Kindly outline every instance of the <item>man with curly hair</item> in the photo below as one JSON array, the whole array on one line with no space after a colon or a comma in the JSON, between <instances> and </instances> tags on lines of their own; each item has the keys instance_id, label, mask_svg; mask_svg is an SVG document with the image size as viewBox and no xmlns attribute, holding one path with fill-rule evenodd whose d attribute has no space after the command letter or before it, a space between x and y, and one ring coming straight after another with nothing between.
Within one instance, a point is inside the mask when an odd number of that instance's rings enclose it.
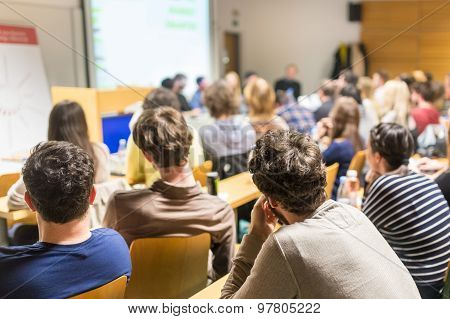
<instances>
[{"instance_id":1,"label":"man with curly hair","mask_svg":"<svg viewBox=\"0 0 450 319\"><path fill-rule=\"evenodd\" d=\"M249 234L245 236L236 257L229 277L222 291L222 298L243 298L266 299L297 298L420 298L418 291L408 271L368 218L355 208L326 199L325 193L326 179L326 172L318 146L306 135L291 131L267 132L256 144L256 147L250 157L249 169L253 176L253 181L263 195L257 202L252 212ZM273 234L277 221L285 225Z\"/></svg>"},{"instance_id":2,"label":"man with curly hair","mask_svg":"<svg viewBox=\"0 0 450 319\"><path fill-rule=\"evenodd\" d=\"M88 213L89 204L95 200L94 177L94 164L92 158L81 148L67 142L50 141L38 145L26 162L23 169L23 179L26 187L25 200L31 210L36 211L39 231L39 241L32 245L12 247L0 247L0 298L67 298L99 287L125 275L129 277L131 273L131 260L126 242L115 230L101 228L90 231L90 221Z\"/></svg>"}]
</instances>

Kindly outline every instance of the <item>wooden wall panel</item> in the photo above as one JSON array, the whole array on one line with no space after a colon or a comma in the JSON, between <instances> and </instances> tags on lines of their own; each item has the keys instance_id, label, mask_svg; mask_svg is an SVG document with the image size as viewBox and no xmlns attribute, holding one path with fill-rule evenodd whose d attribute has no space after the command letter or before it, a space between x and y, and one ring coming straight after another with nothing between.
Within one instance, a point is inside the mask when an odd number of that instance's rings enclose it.
<instances>
[{"instance_id":1,"label":"wooden wall panel","mask_svg":"<svg viewBox=\"0 0 450 319\"><path fill-rule=\"evenodd\" d=\"M363 18L361 32L361 39L366 45L369 52L381 46L383 47L375 51L369 57L369 72L372 73L381 67L388 70L393 76L416 69L421 69L433 73L435 78L441 80L450 70L450 4L446 1L422 1L363 1ZM415 23L414 27L385 46L383 44ZM430 16L420 21L424 17L443 5L447 4Z\"/></svg>"}]
</instances>

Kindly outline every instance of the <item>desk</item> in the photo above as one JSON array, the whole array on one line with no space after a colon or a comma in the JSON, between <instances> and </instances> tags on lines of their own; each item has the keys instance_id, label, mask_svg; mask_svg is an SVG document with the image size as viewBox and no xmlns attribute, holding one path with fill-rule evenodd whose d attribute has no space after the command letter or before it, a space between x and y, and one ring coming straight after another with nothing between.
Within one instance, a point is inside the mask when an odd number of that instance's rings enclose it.
<instances>
[{"instance_id":1,"label":"desk","mask_svg":"<svg viewBox=\"0 0 450 319\"><path fill-rule=\"evenodd\" d=\"M232 208L234 209L247 203L258 198L261 194L253 182L251 176L249 172L244 172L237 175L219 181L218 188L219 196L229 203ZM204 191L206 192L206 187L203 187Z\"/></svg>"},{"instance_id":2,"label":"desk","mask_svg":"<svg viewBox=\"0 0 450 319\"><path fill-rule=\"evenodd\" d=\"M225 276L218 280L212 284L188 299L220 299L221 293L221 291L227 280L229 275L225 275Z\"/></svg>"},{"instance_id":3,"label":"desk","mask_svg":"<svg viewBox=\"0 0 450 319\"><path fill-rule=\"evenodd\" d=\"M28 209L24 209L15 211L9 211L7 204L7 197L1 197L0 200L0 246L5 246L8 242L7 236L8 228L8 221L12 222L16 222L20 221L29 220L36 221L36 214Z\"/></svg>"}]
</instances>

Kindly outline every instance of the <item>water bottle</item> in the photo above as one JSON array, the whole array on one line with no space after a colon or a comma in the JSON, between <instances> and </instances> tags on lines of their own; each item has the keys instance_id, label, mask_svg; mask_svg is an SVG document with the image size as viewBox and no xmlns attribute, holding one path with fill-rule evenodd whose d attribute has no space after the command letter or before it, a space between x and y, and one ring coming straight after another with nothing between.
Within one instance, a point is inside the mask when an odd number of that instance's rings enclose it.
<instances>
[{"instance_id":1,"label":"water bottle","mask_svg":"<svg viewBox=\"0 0 450 319\"><path fill-rule=\"evenodd\" d=\"M126 149L127 143L125 139L121 139L119 140L118 153L118 157L121 159L125 159L126 153Z\"/></svg>"},{"instance_id":2,"label":"water bottle","mask_svg":"<svg viewBox=\"0 0 450 319\"><path fill-rule=\"evenodd\" d=\"M340 179L340 182L338 190L337 199L338 202L353 206L358 208L359 201L358 194L360 186L357 171L353 170L348 170L346 176L342 176Z\"/></svg>"}]
</instances>

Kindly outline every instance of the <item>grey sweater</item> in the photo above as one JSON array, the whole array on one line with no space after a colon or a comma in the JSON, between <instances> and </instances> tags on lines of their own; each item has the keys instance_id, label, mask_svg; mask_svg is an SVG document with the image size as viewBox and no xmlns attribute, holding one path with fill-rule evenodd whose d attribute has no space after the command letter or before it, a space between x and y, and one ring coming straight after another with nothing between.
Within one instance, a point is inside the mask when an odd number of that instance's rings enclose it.
<instances>
[{"instance_id":1,"label":"grey sweater","mask_svg":"<svg viewBox=\"0 0 450 319\"><path fill-rule=\"evenodd\" d=\"M222 291L222 298L252 298L256 299L291 298L421 298L411 276L397 256L367 217L357 209L329 200L319 207L312 217L304 221L283 227L269 237L265 243L250 234L246 236L234 261L230 275Z\"/></svg>"}]
</instances>

